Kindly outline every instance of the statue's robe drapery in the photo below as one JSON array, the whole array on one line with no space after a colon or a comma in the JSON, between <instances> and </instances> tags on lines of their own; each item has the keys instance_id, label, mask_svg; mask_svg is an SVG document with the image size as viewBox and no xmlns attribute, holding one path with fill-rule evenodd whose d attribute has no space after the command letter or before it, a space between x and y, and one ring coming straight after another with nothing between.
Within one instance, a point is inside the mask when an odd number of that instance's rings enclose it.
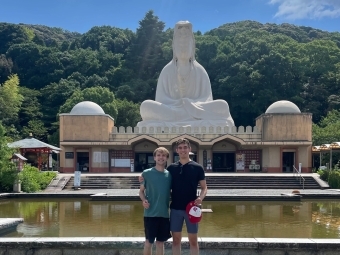
<instances>
[{"instance_id":1,"label":"statue's robe drapery","mask_svg":"<svg viewBox=\"0 0 340 255\"><path fill-rule=\"evenodd\" d=\"M170 127L175 126L234 126L234 122L229 112L229 107L226 101L222 100L213 100L210 81L207 73L203 67L197 62L190 63L190 71L187 75L179 76L178 74L176 61L173 60L163 68L158 80L155 101L147 100L142 103L140 110L143 121L139 122L137 126L166 126Z\"/></svg>"}]
</instances>

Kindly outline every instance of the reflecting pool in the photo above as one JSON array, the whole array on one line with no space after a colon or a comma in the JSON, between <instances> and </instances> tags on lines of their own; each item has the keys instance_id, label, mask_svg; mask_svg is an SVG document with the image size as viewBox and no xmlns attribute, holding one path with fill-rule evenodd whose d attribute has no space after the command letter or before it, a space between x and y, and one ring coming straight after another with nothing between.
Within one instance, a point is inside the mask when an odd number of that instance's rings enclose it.
<instances>
[{"instance_id":1,"label":"reflecting pool","mask_svg":"<svg viewBox=\"0 0 340 255\"><path fill-rule=\"evenodd\" d=\"M51 200L33 199L0 199L0 218L14 218L19 217L24 218L24 222L18 225L16 230L5 235L2 237L68 237L72 236L85 237L122 237L126 236L131 237L144 236L143 227L143 210L141 202L96 201L77 199L55 199ZM236 202L225 201L215 202L205 201L202 207L206 209L213 209L211 213L204 213L199 232L200 237L260 237L267 238L271 237L282 238L340 238L340 202L320 200L321 201L287 202L246 202L242 201ZM185 237L186 230L182 230Z\"/></svg>"}]
</instances>

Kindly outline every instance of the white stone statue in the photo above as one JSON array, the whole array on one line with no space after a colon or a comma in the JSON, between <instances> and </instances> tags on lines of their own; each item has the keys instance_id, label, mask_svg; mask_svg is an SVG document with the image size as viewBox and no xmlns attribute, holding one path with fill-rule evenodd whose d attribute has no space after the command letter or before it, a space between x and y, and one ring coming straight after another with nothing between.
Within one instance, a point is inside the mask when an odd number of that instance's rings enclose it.
<instances>
[{"instance_id":1,"label":"white stone statue","mask_svg":"<svg viewBox=\"0 0 340 255\"><path fill-rule=\"evenodd\" d=\"M191 23L187 21L180 21L175 26L173 38L173 58L163 69L159 77L157 85L155 101L147 100L142 103L140 109L141 116L143 120L136 125L139 127L154 127L159 126L163 127L212 126L234 126L234 122L230 114L228 103L223 100L213 100L210 81L206 71L195 59L195 42Z\"/></svg>"}]
</instances>

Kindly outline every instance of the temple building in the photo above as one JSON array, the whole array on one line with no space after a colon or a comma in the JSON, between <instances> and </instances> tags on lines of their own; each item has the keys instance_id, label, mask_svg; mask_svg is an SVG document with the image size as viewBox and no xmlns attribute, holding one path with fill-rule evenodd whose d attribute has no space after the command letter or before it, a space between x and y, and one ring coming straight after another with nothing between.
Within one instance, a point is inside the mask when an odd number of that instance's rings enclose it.
<instances>
[{"instance_id":1,"label":"temple building","mask_svg":"<svg viewBox=\"0 0 340 255\"><path fill-rule=\"evenodd\" d=\"M312 128L312 115L308 113L301 113L299 109L294 103L287 101L278 101L269 106L265 113L258 117L254 127L235 126L226 101L221 98L214 101L209 77L204 67L195 60L195 38L193 33L192 24L188 21L180 21L175 24L172 44L173 56L169 63L162 69L157 82L155 100L146 100L141 103L140 110L142 121L138 122L136 127L117 127L112 117L106 114L100 106L92 102L81 102L74 106L70 113L60 114L60 146L63 151L60 164L60 172L73 172L77 170L96 173L121 172L140 172L154 165L153 151L160 146L167 148L170 153L168 164L178 160L178 156L175 149L175 143L180 138L187 138L191 144L192 159L203 165L206 171L219 172L261 172L272 173L311 172Z\"/></svg>"},{"instance_id":2,"label":"temple building","mask_svg":"<svg viewBox=\"0 0 340 255\"><path fill-rule=\"evenodd\" d=\"M197 126L167 127L156 126L117 127L112 117L106 114L100 106L90 101L84 101L74 106L70 113L60 114L60 172L71 173L78 169L83 172L90 173L116 173L139 172L154 165L153 152L157 147L162 146L168 149L170 153L168 164L178 160L178 156L175 150L175 142L180 138L186 138L191 142L193 160L203 165L207 172L247 172L270 173L293 173L294 169L306 173L312 172L312 113L301 113L299 109L294 103L287 101L278 101L269 106L266 112L256 118L255 126Z\"/></svg>"}]
</instances>

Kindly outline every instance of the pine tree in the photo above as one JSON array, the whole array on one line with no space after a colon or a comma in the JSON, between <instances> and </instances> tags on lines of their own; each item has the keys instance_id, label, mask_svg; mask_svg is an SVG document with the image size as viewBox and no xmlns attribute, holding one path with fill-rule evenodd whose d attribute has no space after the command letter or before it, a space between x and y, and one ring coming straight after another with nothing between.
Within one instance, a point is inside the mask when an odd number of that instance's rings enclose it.
<instances>
[{"instance_id":1,"label":"pine tree","mask_svg":"<svg viewBox=\"0 0 340 255\"><path fill-rule=\"evenodd\" d=\"M162 55L163 31L165 26L164 22L159 21L158 17L154 15L153 11L148 11L145 16L144 19L139 22L139 27L136 32L136 37L132 44L129 48L127 57L129 65L127 66L136 74L135 78L140 79L147 80L153 78L157 78L160 71L163 67L160 63L162 60Z\"/></svg>"}]
</instances>

